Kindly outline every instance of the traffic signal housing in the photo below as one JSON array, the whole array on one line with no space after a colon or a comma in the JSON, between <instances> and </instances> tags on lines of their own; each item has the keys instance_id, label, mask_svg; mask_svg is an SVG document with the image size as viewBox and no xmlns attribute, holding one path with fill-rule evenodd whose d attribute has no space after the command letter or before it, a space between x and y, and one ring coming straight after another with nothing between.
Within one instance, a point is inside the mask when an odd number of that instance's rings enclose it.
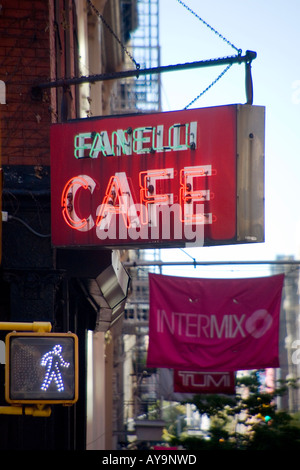
<instances>
[{"instance_id":1,"label":"traffic signal housing","mask_svg":"<svg viewBox=\"0 0 300 470\"><path fill-rule=\"evenodd\" d=\"M6 401L11 404L58 404L73 405L78 399L78 337L72 333L41 333L11 332L6 337L5 395Z\"/></svg>"}]
</instances>

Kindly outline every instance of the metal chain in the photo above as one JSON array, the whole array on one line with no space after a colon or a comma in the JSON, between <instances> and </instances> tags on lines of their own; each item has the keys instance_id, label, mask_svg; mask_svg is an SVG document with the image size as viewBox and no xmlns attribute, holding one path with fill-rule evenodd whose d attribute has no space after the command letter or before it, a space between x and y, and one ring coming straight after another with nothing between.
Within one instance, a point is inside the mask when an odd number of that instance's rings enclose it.
<instances>
[{"instance_id":1,"label":"metal chain","mask_svg":"<svg viewBox=\"0 0 300 470\"><path fill-rule=\"evenodd\" d=\"M92 0L87 0L87 2L90 7L96 15L100 18L103 23L121 46L124 52L125 52L135 65L137 70L141 69L140 68L140 64L138 64L128 50L115 33L112 29L110 25L108 24L104 18L91 1Z\"/></svg>"},{"instance_id":2,"label":"metal chain","mask_svg":"<svg viewBox=\"0 0 300 470\"><path fill-rule=\"evenodd\" d=\"M242 51L242 50L238 48L221 34L204 20L197 14L188 6L181 0L177 0L179 4L180 4L185 8L198 19L214 33L231 47L236 50L239 56L241 55ZM231 68L232 64L229 64L219 75L211 84L207 87L196 97L183 109L187 109L201 97L213 86L220 80L227 71Z\"/></svg>"},{"instance_id":3,"label":"metal chain","mask_svg":"<svg viewBox=\"0 0 300 470\"><path fill-rule=\"evenodd\" d=\"M203 95L222 78L225 73L230 69L233 64L229 64L213 82L196 97L183 109L187 109Z\"/></svg>"},{"instance_id":4,"label":"metal chain","mask_svg":"<svg viewBox=\"0 0 300 470\"><path fill-rule=\"evenodd\" d=\"M242 50L238 48L221 34L211 26L197 14L188 6L181 0L177 0L178 2L197 18L206 26L220 38L237 51L240 56L242 52Z\"/></svg>"}]
</instances>

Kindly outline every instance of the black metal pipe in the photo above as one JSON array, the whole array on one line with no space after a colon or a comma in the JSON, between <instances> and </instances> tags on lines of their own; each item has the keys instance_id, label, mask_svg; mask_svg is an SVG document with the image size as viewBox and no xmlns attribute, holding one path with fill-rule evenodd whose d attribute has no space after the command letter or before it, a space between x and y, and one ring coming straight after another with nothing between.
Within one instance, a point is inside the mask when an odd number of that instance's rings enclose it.
<instances>
[{"instance_id":1,"label":"black metal pipe","mask_svg":"<svg viewBox=\"0 0 300 470\"><path fill-rule=\"evenodd\" d=\"M153 67L151 68L130 70L124 71L107 73L87 76L76 77L67 79L60 79L36 85L32 88L32 95L37 97L42 89L65 87L85 83L93 83L98 81L102 81L134 77L138 78L139 76L144 75L159 74L164 72L168 72L214 66L232 64L250 63L257 56L256 52L251 51L247 51L244 56L240 55L214 59L193 62L173 65Z\"/></svg>"},{"instance_id":2,"label":"black metal pipe","mask_svg":"<svg viewBox=\"0 0 300 470\"><path fill-rule=\"evenodd\" d=\"M137 261L130 261L122 263L125 268L144 267L157 266L161 267L166 266L223 266L262 265L273 265L277 266L292 265L300 265L300 260L267 260L245 261L185 261L179 262L175 261L151 261L139 260Z\"/></svg>"}]
</instances>

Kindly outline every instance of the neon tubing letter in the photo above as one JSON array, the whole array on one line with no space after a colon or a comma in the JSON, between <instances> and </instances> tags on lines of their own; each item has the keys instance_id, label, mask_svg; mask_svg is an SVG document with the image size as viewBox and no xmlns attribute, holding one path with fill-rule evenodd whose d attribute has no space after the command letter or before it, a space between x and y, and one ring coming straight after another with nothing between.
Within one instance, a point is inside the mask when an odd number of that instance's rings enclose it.
<instances>
[{"instance_id":1,"label":"neon tubing letter","mask_svg":"<svg viewBox=\"0 0 300 470\"><path fill-rule=\"evenodd\" d=\"M87 231L91 230L94 225L93 219L91 215L86 218L80 218L76 213L74 205L75 200L77 191L81 188L89 190L92 194L96 185L95 181L91 177L84 175L80 175L70 179L66 184L62 193L61 202L62 210L62 214L64 219L68 226L74 229L81 231Z\"/></svg>"},{"instance_id":2,"label":"neon tubing letter","mask_svg":"<svg viewBox=\"0 0 300 470\"><path fill-rule=\"evenodd\" d=\"M173 194L161 194L156 192L156 183L158 180L169 179L174 179L174 168L165 168L167 169L152 170L140 172L139 176L140 192L140 196L141 204L145 204L147 210L142 212L148 215L148 220L143 220L143 223L147 224L149 219L151 222L151 226L157 226L156 211L157 205L168 205L173 204Z\"/></svg>"},{"instance_id":3,"label":"neon tubing letter","mask_svg":"<svg viewBox=\"0 0 300 470\"><path fill-rule=\"evenodd\" d=\"M186 167L180 171L180 202L183 208L182 212L183 216L182 222L186 224L199 224L212 223L212 214L206 214L205 216L201 213L195 214L193 206L193 203L203 203L206 201L210 200L210 189L193 190L194 182L194 178L202 177L208 177L212 175L211 165L204 165L202 166L196 166Z\"/></svg>"},{"instance_id":4,"label":"neon tubing letter","mask_svg":"<svg viewBox=\"0 0 300 470\"><path fill-rule=\"evenodd\" d=\"M120 172L111 177L107 187L105 196L102 203L97 210L97 214L96 225L102 228L103 224L107 229L111 221L113 214L121 214L127 228L133 226L137 227L140 226L140 221L136 209L131 191L128 182L127 177L125 172Z\"/></svg>"}]
</instances>

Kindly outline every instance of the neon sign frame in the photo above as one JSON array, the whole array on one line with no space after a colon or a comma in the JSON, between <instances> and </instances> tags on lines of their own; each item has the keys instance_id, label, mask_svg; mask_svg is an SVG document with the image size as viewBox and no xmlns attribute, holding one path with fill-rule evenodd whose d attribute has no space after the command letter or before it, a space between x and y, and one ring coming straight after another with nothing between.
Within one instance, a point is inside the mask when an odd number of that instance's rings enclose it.
<instances>
[{"instance_id":1,"label":"neon sign frame","mask_svg":"<svg viewBox=\"0 0 300 470\"><path fill-rule=\"evenodd\" d=\"M114 247L172 246L217 245L264 241L264 108L248 105L229 105L219 107L151 114L84 119L51 126L51 185L52 241L55 246L91 246Z\"/></svg>"}]
</instances>

